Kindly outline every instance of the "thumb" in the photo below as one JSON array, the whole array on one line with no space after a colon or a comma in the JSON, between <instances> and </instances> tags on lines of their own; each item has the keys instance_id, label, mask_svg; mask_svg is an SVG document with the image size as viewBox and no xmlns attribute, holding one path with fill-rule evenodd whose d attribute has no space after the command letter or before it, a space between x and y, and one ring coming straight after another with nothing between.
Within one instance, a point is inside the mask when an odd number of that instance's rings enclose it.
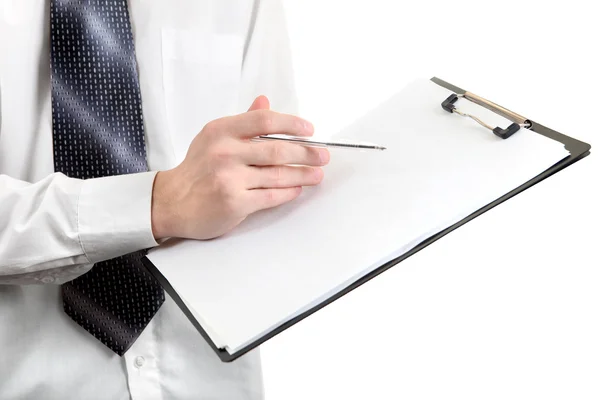
<instances>
[{"instance_id":1,"label":"thumb","mask_svg":"<svg viewBox=\"0 0 600 400\"><path fill-rule=\"evenodd\" d=\"M270 109L270 103L267 97L263 95L259 95L254 101L250 107L248 111L252 111L264 109Z\"/></svg>"}]
</instances>

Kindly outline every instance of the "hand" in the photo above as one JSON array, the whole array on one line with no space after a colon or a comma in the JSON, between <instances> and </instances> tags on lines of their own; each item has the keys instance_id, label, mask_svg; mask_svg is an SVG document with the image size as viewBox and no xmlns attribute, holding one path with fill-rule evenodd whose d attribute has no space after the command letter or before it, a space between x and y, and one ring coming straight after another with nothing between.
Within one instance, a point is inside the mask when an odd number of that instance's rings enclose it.
<instances>
[{"instance_id":1,"label":"hand","mask_svg":"<svg viewBox=\"0 0 600 400\"><path fill-rule=\"evenodd\" d=\"M313 135L314 129L311 124L295 116L277 113L269 110L269 100L261 95L254 102L247 113L219 119L208 123L194 139L183 162L173 169L158 173L154 183L152 205L152 227L155 238L176 237L195 239L208 239L220 236L235 227L249 215L259 210L275 207L299 197L303 186L318 185L324 177L321 167L329 162L329 152L325 149L313 148L285 142L254 142L249 139L264 134L283 134L307 137Z\"/></svg>"}]
</instances>

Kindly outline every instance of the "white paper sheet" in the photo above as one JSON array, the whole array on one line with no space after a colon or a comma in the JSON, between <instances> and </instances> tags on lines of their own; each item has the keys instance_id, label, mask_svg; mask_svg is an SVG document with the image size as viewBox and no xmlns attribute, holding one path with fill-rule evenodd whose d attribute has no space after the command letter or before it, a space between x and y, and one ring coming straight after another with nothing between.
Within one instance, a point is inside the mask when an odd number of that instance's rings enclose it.
<instances>
[{"instance_id":1,"label":"white paper sheet","mask_svg":"<svg viewBox=\"0 0 600 400\"><path fill-rule=\"evenodd\" d=\"M150 251L149 258L202 318L213 341L233 352L335 293L384 263L406 252L426 238L442 230L529 180L568 155L562 144L523 129L507 140L503 140L471 120L443 111L440 104L451 92L427 80L415 82L334 137L357 139L387 146L384 152L341 150L332 150L331 163L325 169L325 179L319 187L306 189L296 201L277 208L252 215L231 233L211 241L181 241ZM457 105L464 111L472 112L489 124L507 127L509 121L462 98Z\"/></svg>"}]
</instances>

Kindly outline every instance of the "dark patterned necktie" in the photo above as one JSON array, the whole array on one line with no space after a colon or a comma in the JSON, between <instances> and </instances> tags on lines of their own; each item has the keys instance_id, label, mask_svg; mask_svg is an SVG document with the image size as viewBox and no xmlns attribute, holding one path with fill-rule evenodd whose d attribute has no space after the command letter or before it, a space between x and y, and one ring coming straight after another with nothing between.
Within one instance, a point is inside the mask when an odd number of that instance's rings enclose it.
<instances>
[{"instance_id":1,"label":"dark patterned necktie","mask_svg":"<svg viewBox=\"0 0 600 400\"><path fill-rule=\"evenodd\" d=\"M71 177L83 179L147 171L141 101L132 34L126 0L51 0L51 49L53 138L55 170ZM96 264L88 273L62 286L64 309L71 318L117 354L123 355L147 325L164 301L164 291L140 264L144 252L135 253Z\"/></svg>"}]
</instances>

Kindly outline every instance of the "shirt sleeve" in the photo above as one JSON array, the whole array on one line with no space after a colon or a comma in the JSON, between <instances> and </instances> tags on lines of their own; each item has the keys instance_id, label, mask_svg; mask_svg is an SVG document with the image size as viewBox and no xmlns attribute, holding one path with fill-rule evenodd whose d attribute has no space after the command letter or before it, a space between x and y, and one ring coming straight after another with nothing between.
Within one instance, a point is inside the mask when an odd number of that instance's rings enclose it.
<instances>
[{"instance_id":1,"label":"shirt sleeve","mask_svg":"<svg viewBox=\"0 0 600 400\"><path fill-rule=\"evenodd\" d=\"M142 173L83 180L69 178L60 173L55 173L36 183L28 183L0 174L0 284L64 283L88 271L94 263L157 245L152 233L151 222L151 200L155 172Z\"/></svg>"},{"instance_id":2,"label":"shirt sleeve","mask_svg":"<svg viewBox=\"0 0 600 400\"><path fill-rule=\"evenodd\" d=\"M281 0L255 0L254 6L244 49L241 84L240 101L239 110L246 110L258 95L266 95L270 100L272 109L279 112L294 114L298 113L298 103L296 93L290 44L284 7Z\"/></svg>"}]
</instances>

